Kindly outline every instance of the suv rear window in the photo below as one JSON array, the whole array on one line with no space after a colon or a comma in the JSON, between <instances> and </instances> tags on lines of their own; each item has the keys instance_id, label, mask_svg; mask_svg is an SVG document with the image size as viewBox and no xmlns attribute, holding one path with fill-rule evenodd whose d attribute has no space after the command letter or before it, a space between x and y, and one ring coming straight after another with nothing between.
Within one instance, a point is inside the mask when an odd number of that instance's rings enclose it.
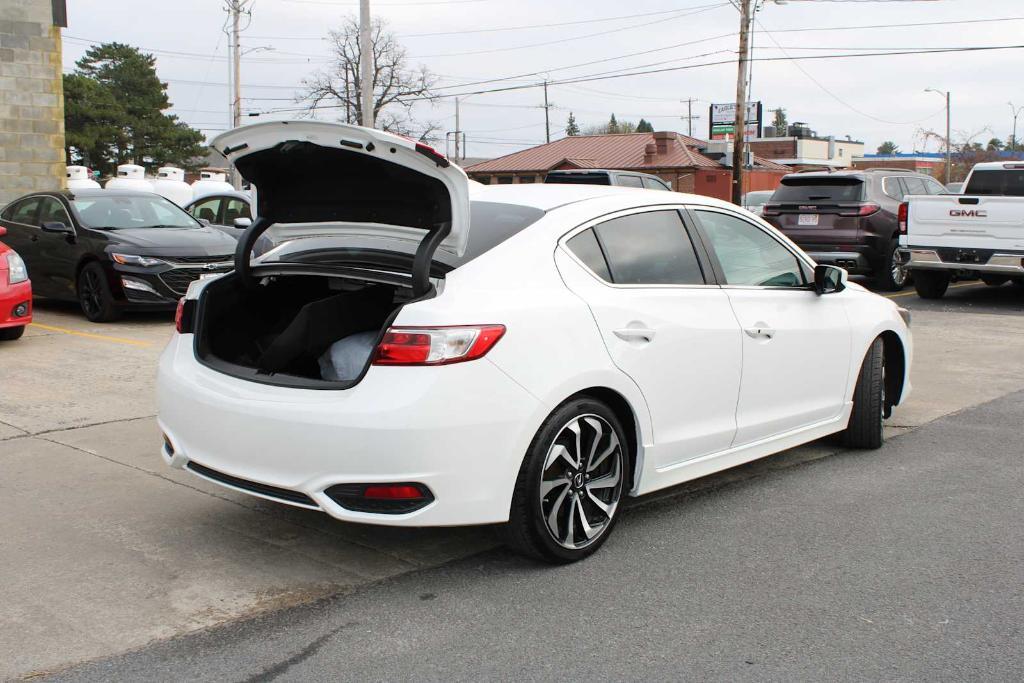
<instances>
[{"instance_id":1,"label":"suv rear window","mask_svg":"<svg viewBox=\"0 0 1024 683\"><path fill-rule=\"evenodd\" d=\"M1024 196L1024 170L980 170L972 173L964 191L965 195L989 195Z\"/></svg>"},{"instance_id":2,"label":"suv rear window","mask_svg":"<svg viewBox=\"0 0 1024 683\"><path fill-rule=\"evenodd\" d=\"M863 199L864 183L861 178L851 177L839 177L835 178L816 176L800 177L784 178L771 198L771 202L813 202L818 201L855 202Z\"/></svg>"},{"instance_id":3,"label":"suv rear window","mask_svg":"<svg viewBox=\"0 0 1024 683\"><path fill-rule=\"evenodd\" d=\"M546 176L545 180L545 184L581 184L604 185L610 185L611 183L607 173L579 173L567 174L551 173Z\"/></svg>"}]
</instances>

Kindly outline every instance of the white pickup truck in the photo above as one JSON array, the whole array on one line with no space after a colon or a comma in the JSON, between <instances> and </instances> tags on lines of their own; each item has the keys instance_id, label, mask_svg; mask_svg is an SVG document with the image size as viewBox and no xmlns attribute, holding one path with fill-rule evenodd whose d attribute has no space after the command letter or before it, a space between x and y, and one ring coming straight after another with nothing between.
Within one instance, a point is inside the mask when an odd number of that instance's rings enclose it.
<instances>
[{"instance_id":1,"label":"white pickup truck","mask_svg":"<svg viewBox=\"0 0 1024 683\"><path fill-rule=\"evenodd\" d=\"M1024 284L1024 162L988 162L975 165L968 176L962 195L927 195L907 197L898 210L901 255L912 275L917 293L923 298L936 299L944 295L951 281L981 278L987 285L998 286L1011 280L1018 285Z\"/></svg>"}]
</instances>

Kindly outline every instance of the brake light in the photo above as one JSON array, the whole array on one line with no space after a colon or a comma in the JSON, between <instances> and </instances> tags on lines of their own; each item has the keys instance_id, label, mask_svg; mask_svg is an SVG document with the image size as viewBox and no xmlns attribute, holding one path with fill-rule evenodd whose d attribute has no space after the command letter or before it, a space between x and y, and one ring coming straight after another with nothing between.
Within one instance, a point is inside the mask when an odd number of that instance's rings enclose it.
<instances>
[{"instance_id":1,"label":"brake light","mask_svg":"<svg viewBox=\"0 0 1024 683\"><path fill-rule=\"evenodd\" d=\"M175 330L180 334L193 333L193 320L194 300L189 300L183 297L178 300L175 315Z\"/></svg>"},{"instance_id":2,"label":"brake light","mask_svg":"<svg viewBox=\"0 0 1024 683\"><path fill-rule=\"evenodd\" d=\"M764 204L762 211L762 216L776 216L780 215L780 206L771 204Z\"/></svg>"},{"instance_id":3,"label":"brake light","mask_svg":"<svg viewBox=\"0 0 1024 683\"><path fill-rule=\"evenodd\" d=\"M472 326L433 327L414 328L398 327L389 328L375 351L373 365L439 365L474 360L484 356L504 334L506 328L502 325L476 325Z\"/></svg>"},{"instance_id":4,"label":"brake light","mask_svg":"<svg viewBox=\"0 0 1024 683\"><path fill-rule=\"evenodd\" d=\"M898 229L900 234L904 235L908 234L909 209L909 202L903 202L899 205L897 214L898 224Z\"/></svg>"},{"instance_id":5,"label":"brake light","mask_svg":"<svg viewBox=\"0 0 1024 683\"><path fill-rule=\"evenodd\" d=\"M415 145L415 151L431 159L439 166L443 168L446 168L450 166L450 161L442 154L432 147L423 143L417 142Z\"/></svg>"},{"instance_id":6,"label":"brake light","mask_svg":"<svg viewBox=\"0 0 1024 683\"><path fill-rule=\"evenodd\" d=\"M877 203L868 202L846 210L841 210L839 213L840 216L851 216L864 217L869 216L879 211L881 207Z\"/></svg>"}]
</instances>

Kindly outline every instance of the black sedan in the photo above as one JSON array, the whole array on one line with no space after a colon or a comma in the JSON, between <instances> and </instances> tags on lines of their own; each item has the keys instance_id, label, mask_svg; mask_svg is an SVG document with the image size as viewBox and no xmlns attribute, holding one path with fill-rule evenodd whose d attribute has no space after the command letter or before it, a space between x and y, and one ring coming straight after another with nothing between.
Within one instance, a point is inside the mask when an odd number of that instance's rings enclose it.
<instances>
[{"instance_id":1,"label":"black sedan","mask_svg":"<svg viewBox=\"0 0 1024 683\"><path fill-rule=\"evenodd\" d=\"M237 239L202 223L171 202L151 192L85 189L71 191L29 194L10 203L0 213L0 224L8 230L4 241L23 257L37 296L78 301L87 318L95 323L116 320L127 309L173 309L191 282L206 275L230 271Z\"/></svg>"}]
</instances>

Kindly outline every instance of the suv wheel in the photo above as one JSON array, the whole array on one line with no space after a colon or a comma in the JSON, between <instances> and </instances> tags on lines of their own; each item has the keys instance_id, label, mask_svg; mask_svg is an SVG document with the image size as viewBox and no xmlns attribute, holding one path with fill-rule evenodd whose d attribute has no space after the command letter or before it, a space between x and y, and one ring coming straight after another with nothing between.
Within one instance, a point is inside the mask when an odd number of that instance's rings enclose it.
<instances>
[{"instance_id":1,"label":"suv wheel","mask_svg":"<svg viewBox=\"0 0 1024 683\"><path fill-rule=\"evenodd\" d=\"M914 273L914 284L916 292L921 298L930 299L939 299L944 296L950 283L951 277L948 272L941 271L919 270Z\"/></svg>"},{"instance_id":2,"label":"suv wheel","mask_svg":"<svg viewBox=\"0 0 1024 683\"><path fill-rule=\"evenodd\" d=\"M891 248L889 249L883 262L882 267L876 279L878 288L887 291L897 291L902 289L907 284L909 277L909 272L905 265L901 263L897 253L897 244L893 244Z\"/></svg>"},{"instance_id":3,"label":"suv wheel","mask_svg":"<svg viewBox=\"0 0 1024 683\"><path fill-rule=\"evenodd\" d=\"M554 411L543 423L530 446L518 475L505 536L507 544L521 553L552 563L568 563L583 559L597 550L609 536L616 521L620 501L628 486L630 466L624 431L614 413L604 403L588 398L569 400Z\"/></svg>"}]
</instances>

